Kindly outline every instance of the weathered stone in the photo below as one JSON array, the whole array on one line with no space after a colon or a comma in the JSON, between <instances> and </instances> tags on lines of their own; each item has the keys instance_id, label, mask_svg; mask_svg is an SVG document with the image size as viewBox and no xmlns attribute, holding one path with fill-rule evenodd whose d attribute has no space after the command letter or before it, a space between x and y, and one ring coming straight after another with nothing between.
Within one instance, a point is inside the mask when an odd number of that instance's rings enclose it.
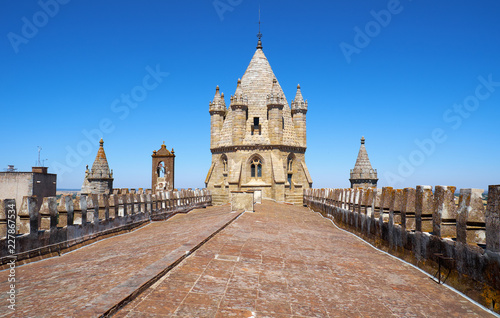
<instances>
[{"instance_id":1,"label":"weathered stone","mask_svg":"<svg viewBox=\"0 0 500 318\"><path fill-rule=\"evenodd\" d=\"M8 223L7 219L9 207L5 204L5 200L0 199L0 238L2 238L6 236L7 234L7 229Z\"/></svg>"},{"instance_id":2,"label":"weathered stone","mask_svg":"<svg viewBox=\"0 0 500 318\"><path fill-rule=\"evenodd\" d=\"M496 252L500 252L500 185L490 185L488 189L488 198L485 218L486 234L486 248L491 251Z\"/></svg>"},{"instance_id":3,"label":"weathered stone","mask_svg":"<svg viewBox=\"0 0 500 318\"><path fill-rule=\"evenodd\" d=\"M457 241L464 244L467 243L472 244L476 243L481 244L486 244L485 221L485 211L482 197L483 189L461 189L460 191L459 206L457 210Z\"/></svg>"},{"instance_id":4,"label":"weathered stone","mask_svg":"<svg viewBox=\"0 0 500 318\"><path fill-rule=\"evenodd\" d=\"M87 197L87 208L88 206L87 213L87 221L96 224L99 222L99 204L98 195L96 194L89 194Z\"/></svg>"},{"instance_id":5,"label":"weathered stone","mask_svg":"<svg viewBox=\"0 0 500 318\"><path fill-rule=\"evenodd\" d=\"M59 215L58 222L58 227L64 227L69 225L73 225L74 219L74 205L73 200L71 195L61 195L60 199L58 201L57 210Z\"/></svg>"},{"instance_id":6,"label":"weathered stone","mask_svg":"<svg viewBox=\"0 0 500 318\"><path fill-rule=\"evenodd\" d=\"M403 228L409 231L415 230L415 214L416 190L413 188L405 188L403 191L403 201L401 213L401 224Z\"/></svg>"},{"instance_id":7,"label":"weathered stone","mask_svg":"<svg viewBox=\"0 0 500 318\"><path fill-rule=\"evenodd\" d=\"M416 189L416 207L415 211L416 231L427 232L431 232L433 229L432 221L433 215L434 203L433 199L432 186L423 185L419 185Z\"/></svg>"},{"instance_id":8,"label":"weathered stone","mask_svg":"<svg viewBox=\"0 0 500 318\"><path fill-rule=\"evenodd\" d=\"M57 228L58 222L58 218L57 201L56 197L44 197L39 213L41 215L41 219L40 230L53 230ZM38 219L38 215L34 218ZM38 227L37 229L36 231L38 231Z\"/></svg>"},{"instance_id":9,"label":"weathered stone","mask_svg":"<svg viewBox=\"0 0 500 318\"><path fill-rule=\"evenodd\" d=\"M85 195L80 195L82 196L77 196L74 200L74 224L85 224L87 221L87 196Z\"/></svg>"},{"instance_id":10,"label":"weathered stone","mask_svg":"<svg viewBox=\"0 0 500 318\"><path fill-rule=\"evenodd\" d=\"M394 192L394 200L392 206L394 220L394 224L401 224L401 212L403 208L404 195L403 190L404 189L395 189Z\"/></svg>"},{"instance_id":11,"label":"weathered stone","mask_svg":"<svg viewBox=\"0 0 500 318\"><path fill-rule=\"evenodd\" d=\"M231 194L231 207L232 211L237 211L242 210L248 212L254 212L254 202L253 195L254 197L253 191L232 191Z\"/></svg>"},{"instance_id":12,"label":"weathered stone","mask_svg":"<svg viewBox=\"0 0 500 318\"><path fill-rule=\"evenodd\" d=\"M454 198L456 187L448 186L435 186L434 202L433 223L433 234L439 237L455 237L456 233L456 210Z\"/></svg>"},{"instance_id":13,"label":"weathered stone","mask_svg":"<svg viewBox=\"0 0 500 318\"><path fill-rule=\"evenodd\" d=\"M98 218L101 220L108 220L109 218L109 198L107 194L98 194L98 201L99 207Z\"/></svg>"}]
</instances>

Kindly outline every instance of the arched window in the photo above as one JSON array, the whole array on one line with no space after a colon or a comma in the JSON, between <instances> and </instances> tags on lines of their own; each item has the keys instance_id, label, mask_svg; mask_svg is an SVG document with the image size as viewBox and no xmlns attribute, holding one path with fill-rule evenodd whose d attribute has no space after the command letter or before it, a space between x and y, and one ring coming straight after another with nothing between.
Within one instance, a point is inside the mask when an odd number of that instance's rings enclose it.
<instances>
[{"instance_id":1,"label":"arched window","mask_svg":"<svg viewBox=\"0 0 500 318\"><path fill-rule=\"evenodd\" d=\"M157 175L160 179L161 178L165 177L165 168L164 163L165 162L161 161L158 163L157 170Z\"/></svg>"},{"instance_id":2,"label":"arched window","mask_svg":"<svg viewBox=\"0 0 500 318\"><path fill-rule=\"evenodd\" d=\"M260 159L259 158L255 158L251 163L251 167L250 165L251 171L251 177L254 178L261 178L262 176L262 164Z\"/></svg>"},{"instance_id":3,"label":"arched window","mask_svg":"<svg viewBox=\"0 0 500 318\"><path fill-rule=\"evenodd\" d=\"M224 153L221 157L221 159L223 167L223 172L227 172L228 168L228 160L226 155Z\"/></svg>"},{"instance_id":4,"label":"arched window","mask_svg":"<svg viewBox=\"0 0 500 318\"><path fill-rule=\"evenodd\" d=\"M290 155L287 160L287 170L288 172L292 172L293 170L293 157L294 156Z\"/></svg>"}]
</instances>

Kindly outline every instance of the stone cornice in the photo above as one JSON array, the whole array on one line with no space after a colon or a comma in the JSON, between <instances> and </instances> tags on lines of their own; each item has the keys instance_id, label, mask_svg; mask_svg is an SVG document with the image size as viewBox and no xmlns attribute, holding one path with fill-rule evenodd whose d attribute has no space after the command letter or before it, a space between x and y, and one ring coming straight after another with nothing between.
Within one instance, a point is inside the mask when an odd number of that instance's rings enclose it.
<instances>
[{"instance_id":1,"label":"stone cornice","mask_svg":"<svg viewBox=\"0 0 500 318\"><path fill-rule=\"evenodd\" d=\"M233 110L239 109L244 110L248 109L248 105L242 104L232 104L231 107L232 111Z\"/></svg>"},{"instance_id":2,"label":"stone cornice","mask_svg":"<svg viewBox=\"0 0 500 318\"><path fill-rule=\"evenodd\" d=\"M231 152L242 151L249 151L253 150L260 151L271 150L275 150L275 149L287 152L305 153L306 147L293 146L285 145L238 145L236 146L228 146L212 148L211 149L212 154L218 154Z\"/></svg>"},{"instance_id":3,"label":"stone cornice","mask_svg":"<svg viewBox=\"0 0 500 318\"><path fill-rule=\"evenodd\" d=\"M268 110L274 108L278 108L276 109L282 110L284 106L283 104L268 104L267 106Z\"/></svg>"},{"instance_id":4,"label":"stone cornice","mask_svg":"<svg viewBox=\"0 0 500 318\"><path fill-rule=\"evenodd\" d=\"M305 114L307 113L307 109L292 109L291 112L292 114L301 113Z\"/></svg>"},{"instance_id":5,"label":"stone cornice","mask_svg":"<svg viewBox=\"0 0 500 318\"><path fill-rule=\"evenodd\" d=\"M209 110L210 115L218 114L223 116L223 114L224 116L226 111L224 110L219 110L211 109L213 110Z\"/></svg>"}]
</instances>

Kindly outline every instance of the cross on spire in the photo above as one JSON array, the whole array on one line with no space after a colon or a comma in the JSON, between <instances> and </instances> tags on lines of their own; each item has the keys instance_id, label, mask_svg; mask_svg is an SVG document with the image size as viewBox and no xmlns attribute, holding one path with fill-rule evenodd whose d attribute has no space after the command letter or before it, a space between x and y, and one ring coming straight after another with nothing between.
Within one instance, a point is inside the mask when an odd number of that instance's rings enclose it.
<instances>
[{"instance_id":1,"label":"cross on spire","mask_svg":"<svg viewBox=\"0 0 500 318\"><path fill-rule=\"evenodd\" d=\"M257 35L258 39L259 39L258 42L257 49L261 49L263 48L262 46L261 37L262 39L262 34L260 28L261 23L260 10L260 4L259 7L259 31Z\"/></svg>"}]
</instances>

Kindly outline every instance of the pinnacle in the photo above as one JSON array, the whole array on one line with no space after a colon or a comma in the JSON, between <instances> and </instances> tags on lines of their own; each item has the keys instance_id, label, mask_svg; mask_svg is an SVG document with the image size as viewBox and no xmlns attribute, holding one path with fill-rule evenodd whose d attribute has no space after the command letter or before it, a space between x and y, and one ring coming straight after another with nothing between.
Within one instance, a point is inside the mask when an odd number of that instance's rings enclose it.
<instances>
[{"instance_id":1,"label":"pinnacle","mask_svg":"<svg viewBox=\"0 0 500 318\"><path fill-rule=\"evenodd\" d=\"M365 146L365 139L363 136L361 139L361 144L358 155L355 165L354 169L358 169L365 170L368 172L373 169L370 162Z\"/></svg>"}]
</instances>

